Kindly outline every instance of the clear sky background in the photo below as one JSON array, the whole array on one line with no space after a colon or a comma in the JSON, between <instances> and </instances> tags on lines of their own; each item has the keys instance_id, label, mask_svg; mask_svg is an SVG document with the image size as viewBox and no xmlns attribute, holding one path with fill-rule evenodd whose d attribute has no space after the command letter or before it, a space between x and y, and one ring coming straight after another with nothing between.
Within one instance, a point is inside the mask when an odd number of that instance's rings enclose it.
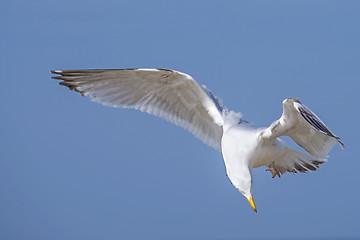
<instances>
[{"instance_id":1,"label":"clear sky background","mask_svg":"<svg viewBox=\"0 0 360 240\"><path fill-rule=\"evenodd\" d=\"M68 0L56 1L46 0L24 1L2 1L0 9L0 108L1 112L0 129L0 239L26 240L88 239L201 239L224 240L253 239L355 239L360 237L359 143L360 37L360 1L180 1ZM153 116L132 110L107 108L90 101L51 80L50 69L133 68L138 67L176 69L191 75L201 84L207 85L230 109L241 111L246 119L260 126L267 126L282 115L282 100L288 97L297 97L320 117L334 133L341 137L346 147L343 152L338 145L331 150L329 161L318 172L299 175L287 174L276 180L263 168L254 169L253 194L259 213L255 214L246 200L230 183L226 176L224 164L220 153L210 148L184 130Z\"/></svg>"}]
</instances>

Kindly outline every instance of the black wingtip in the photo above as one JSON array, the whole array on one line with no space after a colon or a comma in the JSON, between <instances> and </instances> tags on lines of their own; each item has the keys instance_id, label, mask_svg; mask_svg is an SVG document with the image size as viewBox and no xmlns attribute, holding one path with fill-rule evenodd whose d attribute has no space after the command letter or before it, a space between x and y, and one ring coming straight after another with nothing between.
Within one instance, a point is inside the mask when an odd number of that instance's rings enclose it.
<instances>
[{"instance_id":1,"label":"black wingtip","mask_svg":"<svg viewBox=\"0 0 360 240\"><path fill-rule=\"evenodd\" d=\"M337 138L337 141L343 150L345 147L345 146L340 140L340 138Z\"/></svg>"},{"instance_id":2,"label":"black wingtip","mask_svg":"<svg viewBox=\"0 0 360 240\"><path fill-rule=\"evenodd\" d=\"M53 74L61 74L62 71L60 70L51 70L49 71Z\"/></svg>"},{"instance_id":3,"label":"black wingtip","mask_svg":"<svg viewBox=\"0 0 360 240\"><path fill-rule=\"evenodd\" d=\"M61 70L51 70L49 71L53 74L58 74L58 76L52 76L51 79L59 80L63 80L62 77L63 75Z\"/></svg>"}]
</instances>

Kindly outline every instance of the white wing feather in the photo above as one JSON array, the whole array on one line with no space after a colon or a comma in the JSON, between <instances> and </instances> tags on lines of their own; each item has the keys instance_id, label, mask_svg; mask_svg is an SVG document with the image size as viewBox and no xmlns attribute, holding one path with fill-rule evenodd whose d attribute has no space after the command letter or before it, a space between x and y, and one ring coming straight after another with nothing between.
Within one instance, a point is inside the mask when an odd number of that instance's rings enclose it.
<instances>
[{"instance_id":1,"label":"white wing feather","mask_svg":"<svg viewBox=\"0 0 360 240\"><path fill-rule=\"evenodd\" d=\"M343 148L343 144L339 140L339 138L332 133L320 119L309 109L305 105L301 104L299 100L290 98L283 101L283 113L280 119L276 121L262 133L262 137L269 140L274 139L285 134L290 137L300 146L312 155L320 159L326 159L329 152L336 143L337 141Z\"/></svg>"},{"instance_id":2,"label":"white wing feather","mask_svg":"<svg viewBox=\"0 0 360 240\"><path fill-rule=\"evenodd\" d=\"M71 89L79 92L84 96L90 97L93 101L101 103L107 106L129 108L133 108L165 119L188 130L205 143L221 152L221 147L222 127L223 123L222 114L219 110L219 103L209 94L208 90L203 90L192 77L186 74L175 71L162 69L117 69L115 70L54 70L52 73L61 75L52 78L64 80L58 84L67 86Z\"/></svg>"},{"instance_id":3,"label":"white wing feather","mask_svg":"<svg viewBox=\"0 0 360 240\"><path fill-rule=\"evenodd\" d=\"M297 111L298 120L299 124L295 128L290 131L288 135L298 144L306 150L311 154L315 156L326 158L329 152L336 143L339 143L341 147L345 146L340 142L339 137L335 136L325 124L308 108L304 105L299 102L294 102L294 107Z\"/></svg>"}]
</instances>

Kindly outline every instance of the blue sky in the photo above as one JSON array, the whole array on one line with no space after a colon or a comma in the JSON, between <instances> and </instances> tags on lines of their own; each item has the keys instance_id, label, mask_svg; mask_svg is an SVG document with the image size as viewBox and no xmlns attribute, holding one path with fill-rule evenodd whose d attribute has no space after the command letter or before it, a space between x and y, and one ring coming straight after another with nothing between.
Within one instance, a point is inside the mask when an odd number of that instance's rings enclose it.
<instances>
[{"instance_id":1,"label":"blue sky","mask_svg":"<svg viewBox=\"0 0 360 240\"><path fill-rule=\"evenodd\" d=\"M106 1L102 0L24 1L3 1L0 11L0 77L2 85L0 92L1 125L0 152L0 239L216 239L350 239L359 237L360 196L358 172L360 168L358 140L360 73L360 1ZM115 68L133 68L138 67L176 69L191 75L201 84L207 85L230 109L241 111L246 119L260 126L267 126L280 117L282 110L281 102L288 97L296 97L316 113L346 145L344 152L336 145L330 153L329 162L318 172L300 175L286 174L280 179L272 179L265 168L254 169L253 193L259 213L255 214L244 197L232 186L226 176L221 154L205 145L189 133L161 119L133 110L107 108L86 99L51 80L50 69Z\"/></svg>"}]
</instances>

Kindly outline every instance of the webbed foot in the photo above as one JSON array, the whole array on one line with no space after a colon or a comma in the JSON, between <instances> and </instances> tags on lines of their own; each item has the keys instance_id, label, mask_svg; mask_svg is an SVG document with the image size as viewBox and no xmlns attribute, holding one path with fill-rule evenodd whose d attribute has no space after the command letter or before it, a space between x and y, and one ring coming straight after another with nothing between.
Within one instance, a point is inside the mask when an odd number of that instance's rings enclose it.
<instances>
[{"instance_id":1,"label":"webbed foot","mask_svg":"<svg viewBox=\"0 0 360 240\"><path fill-rule=\"evenodd\" d=\"M270 167L266 169L266 171L270 171L272 174L272 178L275 178L277 175L280 179L281 176L280 173L276 168Z\"/></svg>"}]
</instances>

